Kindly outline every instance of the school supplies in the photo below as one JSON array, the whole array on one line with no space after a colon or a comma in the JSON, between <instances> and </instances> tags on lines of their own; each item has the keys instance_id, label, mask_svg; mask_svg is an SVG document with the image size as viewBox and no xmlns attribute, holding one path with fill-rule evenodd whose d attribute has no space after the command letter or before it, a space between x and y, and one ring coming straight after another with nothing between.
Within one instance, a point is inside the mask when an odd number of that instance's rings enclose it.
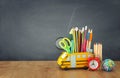
<instances>
[{"instance_id":1,"label":"school supplies","mask_svg":"<svg viewBox=\"0 0 120 78\"><path fill-rule=\"evenodd\" d=\"M86 41L87 30L87 26L85 26L84 37L83 49L84 52L86 52L86 47L87 39Z\"/></svg>"},{"instance_id":2,"label":"school supplies","mask_svg":"<svg viewBox=\"0 0 120 78\"><path fill-rule=\"evenodd\" d=\"M94 46L94 51L95 57L99 57L102 62L102 44L100 43L95 43Z\"/></svg>"},{"instance_id":3,"label":"school supplies","mask_svg":"<svg viewBox=\"0 0 120 78\"><path fill-rule=\"evenodd\" d=\"M79 52L92 52L93 50L91 48L92 36L93 32L91 28L91 30L87 28L87 26L83 27L82 28L82 29L77 28L79 27L75 27L71 28L71 29L69 33L71 35L74 42L74 50L73 51L74 53Z\"/></svg>"},{"instance_id":4,"label":"school supplies","mask_svg":"<svg viewBox=\"0 0 120 78\"><path fill-rule=\"evenodd\" d=\"M92 35L93 33L91 29L90 33L89 42L89 49L91 49L91 47Z\"/></svg>"},{"instance_id":5,"label":"school supplies","mask_svg":"<svg viewBox=\"0 0 120 78\"><path fill-rule=\"evenodd\" d=\"M84 27L83 27L81 32L82 34L82 39L81 48L81 52L83 52L84 44Z\"/></svg>"},{"instance_id":6,"label":"school supplies","mask_svg":"<svg viewBox=\"0 0 120 78\"><path fill-rule=\"evenodd\" d=\"M102 44L99 45L100 49L100 59L102 62Z\"/></svg>"},{"instance_id":7,"label":"school supplies","mask_svg":"<svg viewBox=\"0 0 120 78\"><path fill-rule=\"evenodd\" d=\"M100 44L96 43L94 45L94 54L93 51L91 48L91 45L92 41L93 33L92 29L88 29L86 25L85 27L82 27L82 29L77 28L79 27L74 27L70 30L69 35L70 33L70 38L68 39L69 38L64 38L59 40L59 46L67 52L63 52L59 57L57 62L61 68L82 68L87 67L91 70L97 70L100 66L100 61L102 58L102 44L98 43Z\"/></svg>"},{"instance_id":8,"label":"school supplies","mask_svg":"<svg viewBox=\"0 0 120 78\"><path fill-rule=\"evenodd\" d=\"M90 33L90 29L89 29L86 36L87 43L86 44L86 50L88 53L89 47L89 41Z\"/></svg>"},{"instance_id":9,"label":"school supplies","mask_svg":"<svg viewBox=\"0 0 120 78\"><path fill-rule=\"evenodd\" d=\"M74 52L76 52L77 51L76 46L76 32L74 27L70 30L70 34L74 35L73 36L74 44Z\"/></svg>"},{"instance_id":10,"label":"school supplies","mask_svg":"<svg viewBox=\"0 0 120 78\"><path fill-rule=\"evenodd\" d=\"M92 29L88 29L86 25L85 27L82 27L82 29L80 29L77 27L72 27L69 33L69 42L72 42L72 48L70 45L70 50L67 51L73 53L82 52L93 52L93 49L91 49L91 45L93 36L93 30ZM102 47L103 46L99 46L99 48L95 46L94 51L96 56L98 56L98 54L101 55L103 54L99 54L103 51L101 51ZM60 48L61 48L58 44L56 45ZM102 60L102 56L100 56L101 58ZM101 49L99 49L100 47Z\"/></svg>"},{"instance_id":11,"label":"school supplies","mask_svg":"<svg viewBox=\"0 0 120 78\"><path fill-rule=\"evenodd\" d=\"M78 52L78 27L75 27L75 37L76 41L75 39L76 43L76 51L74 52Z\"/></svg>"},{"instance_id":12,"label":"school supplies","mask_svg":"<svg viewBox=\"0 0 120 78\"><path fill-rule=\"evenodd\" d=\"M81 40L82 36L81 38L82 34L81 36L81 30L79 28L78 33L78 52L82 51L81 50Z\"/></svg>"},{"instance_id":13,"label":"school supplies","mask_svg":"<svg viewBox=\"0 0 120 78\"><path fill-rule=\"evenodd\" d=\"M70 53L71 43L69 39L67 38L63 38L63 39L59 41L59 46L67 52Z\"/></svg>"}]
</instances>

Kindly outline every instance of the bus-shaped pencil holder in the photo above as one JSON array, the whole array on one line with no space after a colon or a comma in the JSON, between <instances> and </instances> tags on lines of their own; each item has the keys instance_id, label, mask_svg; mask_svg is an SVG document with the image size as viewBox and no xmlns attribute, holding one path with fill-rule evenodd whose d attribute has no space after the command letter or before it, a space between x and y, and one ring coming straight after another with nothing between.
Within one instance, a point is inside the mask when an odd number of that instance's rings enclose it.
<instances>
[{"instance_id":1,"label":"bus-shaped pencil holder","mask_svg":"<svg viewBox=\"0 0 120 78\"><path fill-rule=\"evenodd\" d=\"M88 68L90 70L98 70L100 67L102 59L102 44L98 43L95 43L94 46L94 53L92 48L91 50L92 34L93 34L92 29L87 29L87 27L86 25L84 29L84 26L82 29L78 29L78 27L74 27L70 30L69 34L72 38L71 39L66 37L64 37L57 39L56 43L57 47L62 49L65 50L65 51L61 53L61 54L58 58L57 63L60 67L60 68L64 69L75 68Z\"/></svg>"}]
</instances>

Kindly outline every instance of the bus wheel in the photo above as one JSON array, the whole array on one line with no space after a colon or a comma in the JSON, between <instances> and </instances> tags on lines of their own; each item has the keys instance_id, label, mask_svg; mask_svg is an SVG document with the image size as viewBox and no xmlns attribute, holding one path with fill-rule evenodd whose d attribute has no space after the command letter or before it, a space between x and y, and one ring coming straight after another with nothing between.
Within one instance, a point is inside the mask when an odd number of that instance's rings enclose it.
<instances>
[{"instance_id":1,"label":"bus wheel","mask_svg":"<svg viewBox=\"0 0 120 78\"><path fill-rule=\"evenodd\" d=\"M84 67L83 69L88 70L88 67Z\"/></svg>"}]
</instances>

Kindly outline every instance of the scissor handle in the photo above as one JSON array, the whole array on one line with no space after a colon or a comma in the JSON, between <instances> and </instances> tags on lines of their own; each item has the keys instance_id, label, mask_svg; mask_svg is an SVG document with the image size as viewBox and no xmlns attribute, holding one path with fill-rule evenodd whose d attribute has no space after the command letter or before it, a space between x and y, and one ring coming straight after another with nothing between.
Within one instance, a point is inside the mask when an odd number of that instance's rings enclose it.
<instances>
[{"instance_id":1,"label":"scissor handle","mask_svg":"<svg viewBox=\"0 0 120 78\"><path fill-rule=\"evenodd\" d=\"M63 39L59 41L59 43L60 47L67 51L69 51L71 46L71 43L69 39L67 38L63 38Z\"/></svg>"},{"instance_id":2,"label":"scissor handle","mask_svg":"<svg viewBox=\"0 0 120 78\"><path fill-rule=\"evenodd\" d=\"M59 40L59 46L64 49L66 48L66 43L65 42L61 40L60 42Z\"/></svg>"},{"instance_id":3,"label":"scissor handle","mask_svg":"<svg viewBox=\"0 0 120 78\"><path fill-rule=\"evenodd\" d=\"M71 41L67 38L63 38L63 39L68 46L70 47L71 45Z\"/></svg>"}]
</instances>

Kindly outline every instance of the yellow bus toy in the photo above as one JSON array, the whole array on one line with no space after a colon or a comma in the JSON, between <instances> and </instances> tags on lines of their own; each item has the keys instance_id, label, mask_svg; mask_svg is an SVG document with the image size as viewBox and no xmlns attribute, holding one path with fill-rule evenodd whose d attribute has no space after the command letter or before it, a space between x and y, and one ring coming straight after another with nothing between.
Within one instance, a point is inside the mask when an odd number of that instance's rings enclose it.
<instances>
[{"instance_id":1,"label":"yellow bus toy","mask_svg":"<svg viewBox=\"0 0 120 78\"><path fill-rule=\"evenodd\" d=\"M71 33L73 38L71 39L70 39L66 37L61 38L56 41L57 45L56 45L57 47L62 49L66 51L64 52L62 52L62 53L59 57L57 61L57 62L60 67L61 68L65 69L66 68L85 68L87 67L92 70L97 70L100 66L100 61L102 61L102 48L101 44L98 44L98 46L96 46L97 44L94 45L94 53L92 48L91 50L92 33L92 30L88 30L87 32L87 28L86 26L84 31L84 28L82 28L82 31L77 28L72 28L70 31L70 35Z\"/></svg>"},{"instance_id":2,"label":"yellow bus toy","mask_svg":"<svg viewBox=\"0 0 120 78\"><path fill-rule=\"evenodd\" d=\"M67 52L63 52L59 57L57 61L58 65L62 68L81 68L88 67L88 58L93 57L95 56L91 53L89 52L78 52L80 53L76 52L78 53L68 54Z\"/></svg>"}]
</instances>

